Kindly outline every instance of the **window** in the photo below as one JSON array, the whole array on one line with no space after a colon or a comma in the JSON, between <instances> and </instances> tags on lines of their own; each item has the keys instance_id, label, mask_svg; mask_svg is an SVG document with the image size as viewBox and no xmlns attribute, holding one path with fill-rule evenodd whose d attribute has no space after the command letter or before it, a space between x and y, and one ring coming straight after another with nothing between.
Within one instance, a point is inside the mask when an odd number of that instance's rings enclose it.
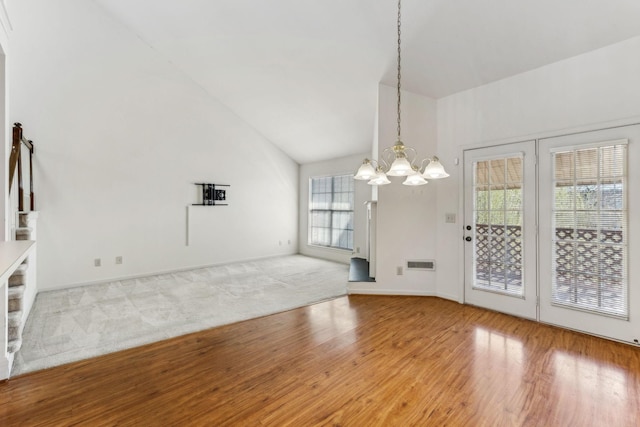
<instances>
[{"instance_id":1,"label":"window","mask_svg":"<svg viewBox=\"0 0 640 427\"><path fill-rule=\"evenodd\" d=\"M310 179L310 193L309 244L348 250L353 250L353 231L354 181L352 175L343 175L339 176L319 177Z\"/></svg>"},{"instance_id":2,"label":"window","mask_svg":"<svg viewBox=\"0 0 640 427\"><path fill-rule=\"evenodd\" d=\"M523 159L522 155L513 156L474 162L474 216L475 228L474 275L473 288L492 291L504 294L523 297L524 293L522 256L523 240Z\"/></svg>"},{"instance_id":3,"label":"window","mask_svg":"<svg viewBox=\"0 0 640 427\"><path fill-rule=\"evenodd\" d=\"M561 149L552 153L554 174L553 187L554 193L553 214L553 258L552 303L569 307L622 317L628 317L627 289L627 241L626 172L627 150L626 141L615 141L585 148Z\"/></svg>"}]
</instances>

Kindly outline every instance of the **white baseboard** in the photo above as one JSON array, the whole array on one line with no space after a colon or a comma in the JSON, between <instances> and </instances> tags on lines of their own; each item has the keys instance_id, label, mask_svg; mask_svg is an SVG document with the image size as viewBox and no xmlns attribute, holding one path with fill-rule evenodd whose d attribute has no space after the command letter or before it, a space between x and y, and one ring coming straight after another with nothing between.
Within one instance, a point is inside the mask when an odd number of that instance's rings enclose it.
<instances>
[{"instance_id":1,"label":"white baseboard","mask_svg":"<svg viewBox=\"0 0 640 427\"><path fill-rule=\"evenodd\" d=\"M439 296L432 292L428 292L412 290L385 289L373 288L366 289L359 288L361 289L347 289L347 293L350 295L388 295L411 296Z\"/></svg>"},{"instance_id":2,"label":"white baseboard","mask_svg":"<svg viewBox=\"0 0 640 427\"><path fill-rule=\"evenodd\" d=\"M457 295L449 294L447 293L437 292L436 295L437 296L441 298L449 300L460 303L460 304L464 304L464 301Z\"/></svg>"},{"instance_id":3,"label":"white baseboard","mask_svg":"<svg viewBox=\"0 0 640 427\"><path fill-rule=\"evenodd\" d=\"M38 287L38 292L56 291L59 290L77 288L77 287L103 284L118 281L130 280L144 278L152 276L178 273L187 271L233 264L238 263L257 261L274 258L299 255L304 256L308 256L297 253L282 253L284 254L267 255L259 257L233 260L216 263L181 267L177 268L137 274L118 276L90 281L79 282L49 287Z\"/></svg>"},{"instance_id":4,"label":"white baseboard","mask_svg":"<svg viewBox=\"0 0 640 427\"><path fill-rule=\"evenodd\" d=\"M347 294L352 295L387 295L410 296L432 296L456 302L463 303L458 296L446 293L425 291L407 290L390 289L368 288L351 289L347 288Z\"/></svg>"}]
</instances>

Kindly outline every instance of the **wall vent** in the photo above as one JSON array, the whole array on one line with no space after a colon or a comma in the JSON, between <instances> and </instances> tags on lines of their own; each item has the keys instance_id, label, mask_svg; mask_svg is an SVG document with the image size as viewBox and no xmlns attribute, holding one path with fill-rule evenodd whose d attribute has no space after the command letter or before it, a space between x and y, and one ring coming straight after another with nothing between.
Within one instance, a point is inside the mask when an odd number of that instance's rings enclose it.
<instances>
[{"instance_id":1,"label":"wall vent","mask_svg":"<svg viewBox=\"0 0 640 427\"><path fill-rule=\"evenodd\" d=\"M412 270L431 270L431 271L435 270L435 260L408 260L407 263L407 269Z\"/></svg>"}]
</instances>

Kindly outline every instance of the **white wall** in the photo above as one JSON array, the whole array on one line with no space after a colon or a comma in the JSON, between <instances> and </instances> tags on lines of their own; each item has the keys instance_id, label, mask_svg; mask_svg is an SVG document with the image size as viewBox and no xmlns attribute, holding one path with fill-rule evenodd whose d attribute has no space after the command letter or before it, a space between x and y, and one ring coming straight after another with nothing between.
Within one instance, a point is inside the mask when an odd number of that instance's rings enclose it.
<instances>
[{"instance_id":1,"label":"white wall","mask_svg":"<svg viewBox=\"0 0 640 427\"><path fill-rule=\"evenodd\" d=\"M0 161L0 199L3 200L1 213L2 217L2 227L0 227L0 241L9 240L8 230L9 218L8 176L8 163L12 140L9 122L8 104L9 102L7 65L9 53L10 22L3 1L0 5L0 140L4 147ZM7 343L7 326L8 320L7 316L8 304L8 282L0 283L0 380L8 378L13 361L13 354L6 353Z\"/></svg>"},{"instance_id":2,"label":"white wall","mask_svg":"<svg viewBox=\"0 0 640 427\"><path fill-rule=\"evenodd\" d=\"M377 258L376 282L364 283L351 283L348 290L353 293L432 295L436 290L435 271L409 271L405 269L407 260L432 259L436 260L436 270L441 257L435 247L436 225L436 191L441 182L435 180L424 186L412 187L402 185L403 178L391 178L392 184L378 187ZM420 160L436 153L436 125L437 119L436 100L404 91L402 95L402 139L405 145L416 149ZM378 136L379 156L385 148L394 144L397 138L396 101L396 88L380 85L378 97ZM395 269L400 266L404 269L404 275L397 275ZM442 158L445 168L449 167L447 159Z\"/></svg>"},{"instance_id":3,"label":"white wall","mask_svg":"<svg viewBox=\"0 0 640 427\"><path fill-rule=\"evenodd\" d=\"M0 198L4 201L2 211L3 225L0 229L0 240L11 240L12 237L9 232L11 221L11 215L9 195L9 161L12 143L12 126L9 115L9 77L8 64L10 60L9 40L11 33L11 24L4 2L0 6L0 118L0 134L4 147L0 164L0 180L3 184L0 188Z\"/></svg>"},{"instance_id":4,"label":"white wall","mask_svg":"<svg viewBox=\"0 0 640 427\"><path fill-rule=\"evenodd\" d=\"M299 183L300 193L299 228L299 243L300 253L309 256L317 257L344 263L348 263L352 256L365 258L366 239L367 213L365 202L371 200L371 187L358 181L355 182L354 221L354 252L308 245L309 190L309 178L314 177L354 174L364 158L371 156L367 153L350 156L324 161L300 165L300 179Z\"/></svg>"},{"instance_id":5,"label":"white wall","mask_svg":"<svg viewBox=\"0 0 640 427\"><path fill-rule=\"evenodd\" d=\"M463 146L480 146L495 142L506 142L560 134L573 129L598 129L615 123L634 122L640 115L640 54L640 36L626 41L484 86L438 100L438 152L445 158L461 157ZM454 226L438 224L436 231L440 265L437 274L437 293L442 296L462 300L462 219ZM461 212L460 194L462 174L459 170L438 186L437 203L437 218L443 218L446 212Z\"/></svg>"},{"instance_id":6,"label":"white wall","mask_svg":"<svg viewBox=\"0 0 640 427\"><path fill-rule=\"evenodd\" d=\"M38 272L40 290L204 265L297 252L298 165L123 26L110 18L93 2L78 0L21 0L10 3L13 25L11 73L11 120L23 122L26 136L35 142L35 175L36 207L39 211ZM230 206L190 208L190 246L186 245L187 206L197 201L195 182L230 183ZM124 264L115 266L115 256L123 256ZM94 258L102 258L103 267L94 267ZM278 243L291 240L291 246Z\"/></svg>"}]
</instances>

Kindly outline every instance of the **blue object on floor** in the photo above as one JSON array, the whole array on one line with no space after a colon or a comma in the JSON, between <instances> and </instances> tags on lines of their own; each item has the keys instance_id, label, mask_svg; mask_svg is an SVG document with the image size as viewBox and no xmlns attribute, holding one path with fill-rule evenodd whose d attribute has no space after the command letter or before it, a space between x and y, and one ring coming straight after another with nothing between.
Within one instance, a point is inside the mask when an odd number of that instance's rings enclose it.
<instances>
[{"instance_id":1,"label":"blue object on floor","mask_svg":"<svg viewBox=\"0 0 640 427\"><path fill-rule=\"evenodd\" d=\"M369 263L366 259L362 258L351 258L350 262L349 277L349 282L375 282L375 279L369 276Z\"/></svg>"}]
</instances>

